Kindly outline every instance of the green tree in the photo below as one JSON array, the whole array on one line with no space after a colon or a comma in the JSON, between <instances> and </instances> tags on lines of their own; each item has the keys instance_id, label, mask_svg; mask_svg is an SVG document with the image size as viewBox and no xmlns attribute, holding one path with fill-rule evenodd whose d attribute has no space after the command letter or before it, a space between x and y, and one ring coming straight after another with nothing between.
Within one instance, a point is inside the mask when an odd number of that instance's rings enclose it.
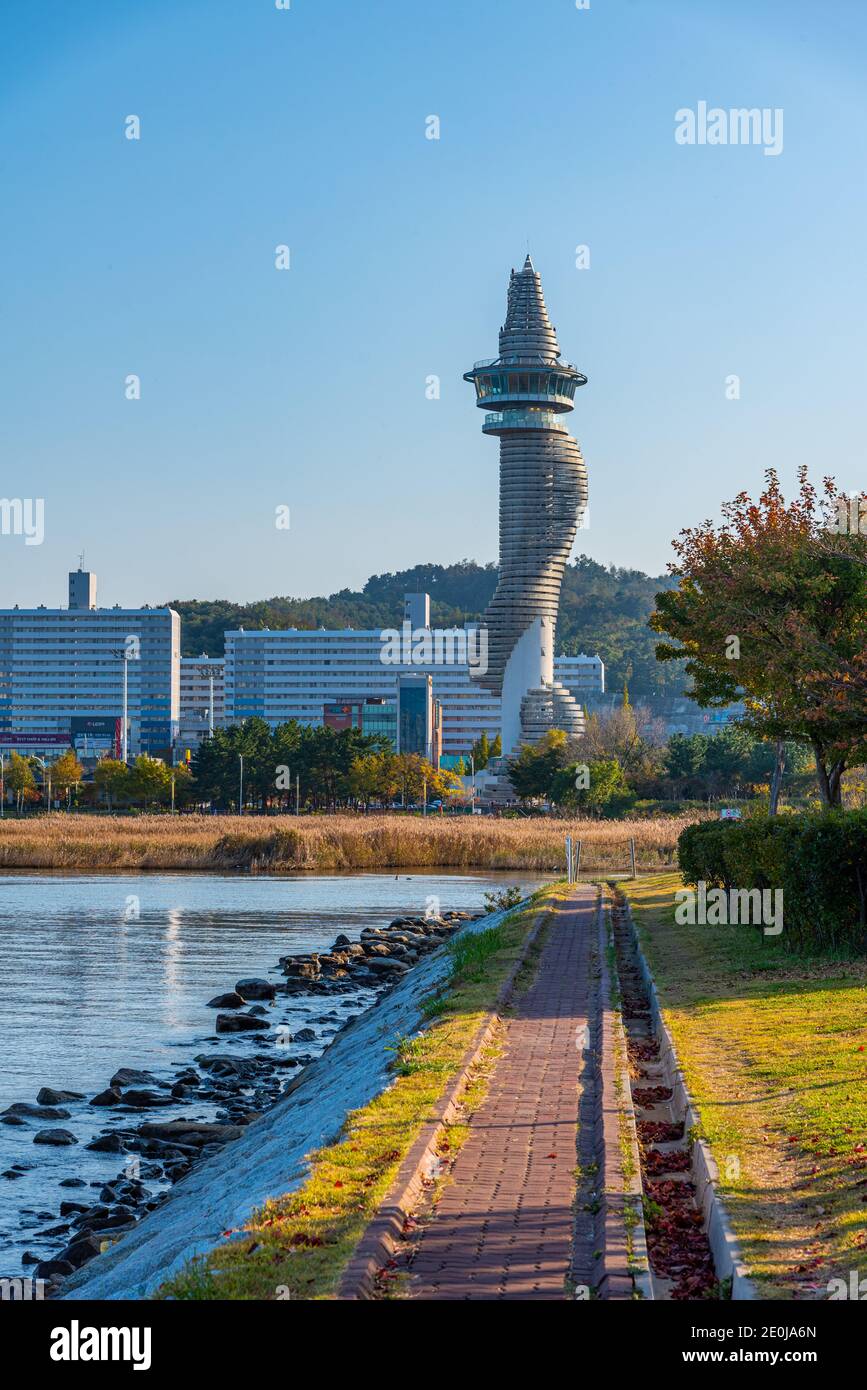
<instances>
[{"instance_id":1,"label":"green tree","mask_svg":"<svg viewBox=\"0 0 867 1390\"><path fill-rule=\"evenodd\" d=\"M756 502L743 493L723 508L724 523L718 530L711 522L683 532L674 544L678 563L671 568L678 587L657 595L657 607L649 622L653 630L675 640L658 644L657 655L661 662L686 660L686 669L693 681L691 696L701 707L723 707L744 696L747 726L762 737L776 740L780 756L786 738L812 748L821 800L827 808L841 804L841 778L847 767L865 761L867 750L867 565L853 564L848 538L828 536L815 489L801 468L799 494L787 505L774 469L767 471L764 491ZM825 483L826 499L838 491L830 478ZM867 537L857 537L864 553L867 557ZM834 550L837 541L846 542L846 552Z\"/></svg>"},{"instance_id":2,"label":"green tree","mask_svg":"<svg viewBox=\"0 0 867 1390\"><path fill-rule=\"evenodd\" d=\"M557 772L552 782L551 799L555 804L584 810L594 816L606 814L622 814L635 799L620 765L616 758L598 760L585 764L575 763Z\"/></svg>"},{"instance_id":3,"label":"green tree","mask_svg":"<svg viewBox=\"0 0 867 1390\"><path fill-rule=\"evenodd\" d=\"M665 759L662 727L652 719L645 708L632 705L628 702L603 714L592 713L587 717L584 737L581 742L580 751L583 761L590 762L614 758L619 764L631 786L645 794L658 779L664 767Z\"/></svg>"},{"instance_id":4,"label":"green tree","mask_svg":"<svg viewBox=\"0 0 867 1390\"><path fill-rule=\"evenodd\" d=\"M665 771L670 778L683 785L693 779L697 779L703 774L709 739L707 735L699 734L687 735L676 733L671 736L666 751Z\"/></svg>"},{"instance_id":5,"label":"green tree","mask_svg":"<svg viewBox=\"0 0 867 1390\"><path fill-rule=\"evenodd\" d=\"M365 811L373 801L389 803L397 792L399 784L394 755L387 752L375 751L354 758L349 771L349 786L352 796L363 804Z\"/></svg>"},{"instance_id":6,"label":"green tree","mask_svg":"<svg viewBox=\"0 0 867 1390\"><path fill-rule=\"evenodd\" d=\"M4 780L5 786L14 793L16 808L19 816L22 812L25 801L34 799L36 795L36 780L30 760L13 751L6 767Z\"/></svg>"},{"instance_id":7,"label":"green tree","mask_svg":"<svg viewBox=\"0 0 867 1390\"><path fill-rule=\"evenodd\" d=\"M277 767L286 761L287 751L284 740L277 747L266 720L252 717L241 724L215 730L214 735L203 742L194 753L192 764L198 795L219 805L237 805L241 794L241 770L243 757L243 793L245 804L250 801L255 805L263 799L277 794Z\"/></svg>"},{"instance_id":8,"label":"green tree","mask_svg":"<svg viewBox=\"0 0 867 1390\"><path fill-rule=\"evenodd\" d=\"M84 777L84 770L73 750L69 749L58 757L51 767L51 777L52 785L61 793L70 794L72 787L78 785Z\"/></svg>"},{"instance_id":9,"label":"green tree","mask_svg":"<svg viewBox=\"0 0 867 1390\"><path fill-rule=\"evenodd\" d=\"M141 755L136 758L130 773L128 792L132 799L139 801L146 807L152 803L163 804L169 800L171 792L171 772L164 761L145 755Z\"/></svg>"},{"instance_id":10,"label":"green tree","mask_svg":"<svg viewBox=\"0 0 867 1390\"><path fill-rule=\"evenodd\" d=\"M487 767L492 755L490 741L487 733L483 731L479 738L472 746L472 754L476 771L480 771Z\"/></svg>"},{"instance_id":11,"label":"green tree","mask_svg":"<svg viewBox=\"0 0 867 1390\"><path fill-rule=\"evenodd\" d=\"M713 737L698 733L689 736L678 734L672 736L666 750L665 774L679 795L696 798L704 798L767 789L772 779L777 761L775 743L755 736L750 730L738 724L730 724ZM804 746L788 742L784 749L784 764L790 778L801 778L809 765L809 752Z\"/></svg>"},{"instance_id":12,"label":"green tree","mask_svg":"<svg viewBox=\"0 0 867 1390\"><path fill-rule=\"evenodd\" d=\"M509 779L518 797L523 800L545 798L549 796L556 773L569 763L569 747L567 735L559 730L551 730L537 745L523 745L516 756L510 759L508 766Z\"/></svg>"},{"instance_id":13,"label":"green tree","mask_svg":"<svg viewBox=\"0 0 867 1390\"><path fill-rule=\"evenodd\" d=\"M98 795L105 797L109 811L113 810L117 800L126 797L130 790L130 770L123 761L104 757L97 763L94 773L94 784Z\"/></svg>"}]
</instances>

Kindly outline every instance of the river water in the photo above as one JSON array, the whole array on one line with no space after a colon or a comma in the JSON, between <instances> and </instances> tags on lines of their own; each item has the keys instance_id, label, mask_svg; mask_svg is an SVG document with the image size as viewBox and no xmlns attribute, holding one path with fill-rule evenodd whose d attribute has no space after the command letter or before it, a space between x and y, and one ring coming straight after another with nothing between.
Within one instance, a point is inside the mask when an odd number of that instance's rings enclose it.
<instances>
[{"instance_id":1,"label":"river water","mask_svg":"<svg viewBox=\"0 0 867 1390\"><path fill-rule=\"evenodd\" d=\"M448 909L481 910L485 891L517 883L527 893L549 876L524 873L404 872L266 877L167 873L94 875L22 874L0 876L0 1112L14 1102L34 1102L41 1086L84 1092L87 1097L104 1088L119 1065L145 1068L168 1080L176 1067L215 1045L215 1012L206 1001L248 976L282 979L277 964L279 956L327 949L340 931L356 940L364 926L383 926L393 917ZM119 1172L119 1156L89 1152L84 1143L118 1119L115 1112L89 1106L86 1101L69 1103L70 1119L28 1121L19 1127L0 1123L0 1173L17 1164L34 1164L21 1178L0 1180L0 1276L27 1274L20 1260L25 1249L45 1259L64 1245L63 1237L42 1234L57 1223L60 1199L95 1200L86 1190L60 1187L61 1178L74 1177L99 1186ZM320 997L278 999L273 1022L315 1028L317 1042L298 1050L315 1056L342 1022L370 1000L369 992L349 1005ZM71 1130L80 1143L62 1149L33 1143L34 1133L50 1126ZM220 1037L220 1047L240 1056L262 1050L262 1034ZM172 1117L168 1110L142 1112L137 1120ZM199 1105L193 1113L204 1119L214 1118L207 1105ZM336 1012L340 1021L319 1020Z\"/></svg>"}]
</instances>

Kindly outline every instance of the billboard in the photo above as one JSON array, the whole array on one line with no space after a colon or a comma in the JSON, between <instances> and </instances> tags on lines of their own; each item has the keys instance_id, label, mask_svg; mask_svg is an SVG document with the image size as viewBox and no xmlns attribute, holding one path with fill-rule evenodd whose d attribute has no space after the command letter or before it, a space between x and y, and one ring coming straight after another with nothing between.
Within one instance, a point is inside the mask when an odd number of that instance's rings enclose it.
<instances>
[{"instance_id":1,"label":"billboard","mask_svg":"<svg viewBox=\"0 0 867 1390\"><path fill-rule=\"evenodd\" d=\"M57 731L50 731L43 733L28 731L24 732L0 731L0 747L6 748L52 746L70 746L70 734Z\"/></svg>"},{"instance_id":2,"label":"billboard","mask_svg":"<svg viewBox=\"0 0 867 1390\"><path fill-rule=\"evenodd\" d=\"M122 736L122 719L111 716L72 716L70 720L70 737L76 751L91 754L105 751L109 747L117 759L121 756Z\"/></svg>"},{"instance_id":3,"label":"billboard","mask_svg":"<svg viewBox=\"0 0 867 1390\"><path fill-rule=\"evenodd\" d=\"M70 733L73 738L81 734L87 734L95 737L114 738L116 729L121 723L120 718L95 716L71 716L70 721Z\"/></svg>"}]
</instances>

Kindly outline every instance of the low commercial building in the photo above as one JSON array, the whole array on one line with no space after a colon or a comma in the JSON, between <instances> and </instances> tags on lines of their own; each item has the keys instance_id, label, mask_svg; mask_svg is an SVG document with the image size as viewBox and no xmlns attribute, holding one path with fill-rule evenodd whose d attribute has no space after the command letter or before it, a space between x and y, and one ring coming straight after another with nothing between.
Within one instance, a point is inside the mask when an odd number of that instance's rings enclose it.
<instances>
[{"instance_id":1,"label":"low commercial building","mask_svg":"<svg viewBox=\"0 0 867 1390\"><path fill-rule=\"evenodd\" d=\"M387 739L393 751L421 755L438 768L442 753L442 707L433 697L431 676L427 675L405 675L397 678L394 696L356 696L326 702L323 707L322 724L337 731L355 729L366 735Z\"/></svg>"}]
</instances>

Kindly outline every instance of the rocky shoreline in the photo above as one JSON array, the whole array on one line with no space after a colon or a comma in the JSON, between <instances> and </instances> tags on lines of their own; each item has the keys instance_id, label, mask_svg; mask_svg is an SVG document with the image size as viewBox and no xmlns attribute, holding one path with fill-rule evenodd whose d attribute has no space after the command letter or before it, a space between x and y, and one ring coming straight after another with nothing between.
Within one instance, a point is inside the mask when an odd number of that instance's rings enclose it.
<instances>
[{"instance_id":1,"label":"rocky shoreline","mask_svg":"<svg viewBox=\"0 0 867 1390\"><path fill-rule=\"evenodd\" d=\"M147 1070L120 1066L103 1090L88 1098L84 1093L42 1086L34 1102L15 1102L0 1114L0 1123L30 1130L34 1122L45 1122L32 1135L33 1144L70 1148L80 1141L59 1122L86 1113L85 1107L108 1111L114 1121L83 1147L94 1152L123 1156L123 1166L112 1179L92 1182L70 1173L58 1185L69 1192L56 1211L26 1212L47 1224L33 1234L34 1241L57 1239L58 1253L46 1259L26 1250L21 1262L53 1292L61 1291L64 1280L138 1224L141 1218L165 1202L170 1192L194 1167L242 1135L247 1127L292 1090L315 1055L306 1048L325 1049L342 1029L405 976L415 963L447 941L465 923L485 914L453 911L437 916L396 918L384 928L365 927L356 941L339 934L329 952L284 956L278 961L282 980L239 979L231 989L207 1002L216 1011L214 1048L223 1036L229 1045L253 1039L262 1050L248 1057L226 1052L201 1052L190 1062L177 1064L173 1078L162 1078ZM315 1019L318 1031L305 1026L293 1033L287 1022L278 1020L281 1001L300 998L334 1001L333 1006ZM35 1162L24 1160L10 1165L0 1176L11 1183L36 1167ZM217 1107L214 1120L175 1114L178 1108L203 1106Z\"/></svg>"}]
</instances>

